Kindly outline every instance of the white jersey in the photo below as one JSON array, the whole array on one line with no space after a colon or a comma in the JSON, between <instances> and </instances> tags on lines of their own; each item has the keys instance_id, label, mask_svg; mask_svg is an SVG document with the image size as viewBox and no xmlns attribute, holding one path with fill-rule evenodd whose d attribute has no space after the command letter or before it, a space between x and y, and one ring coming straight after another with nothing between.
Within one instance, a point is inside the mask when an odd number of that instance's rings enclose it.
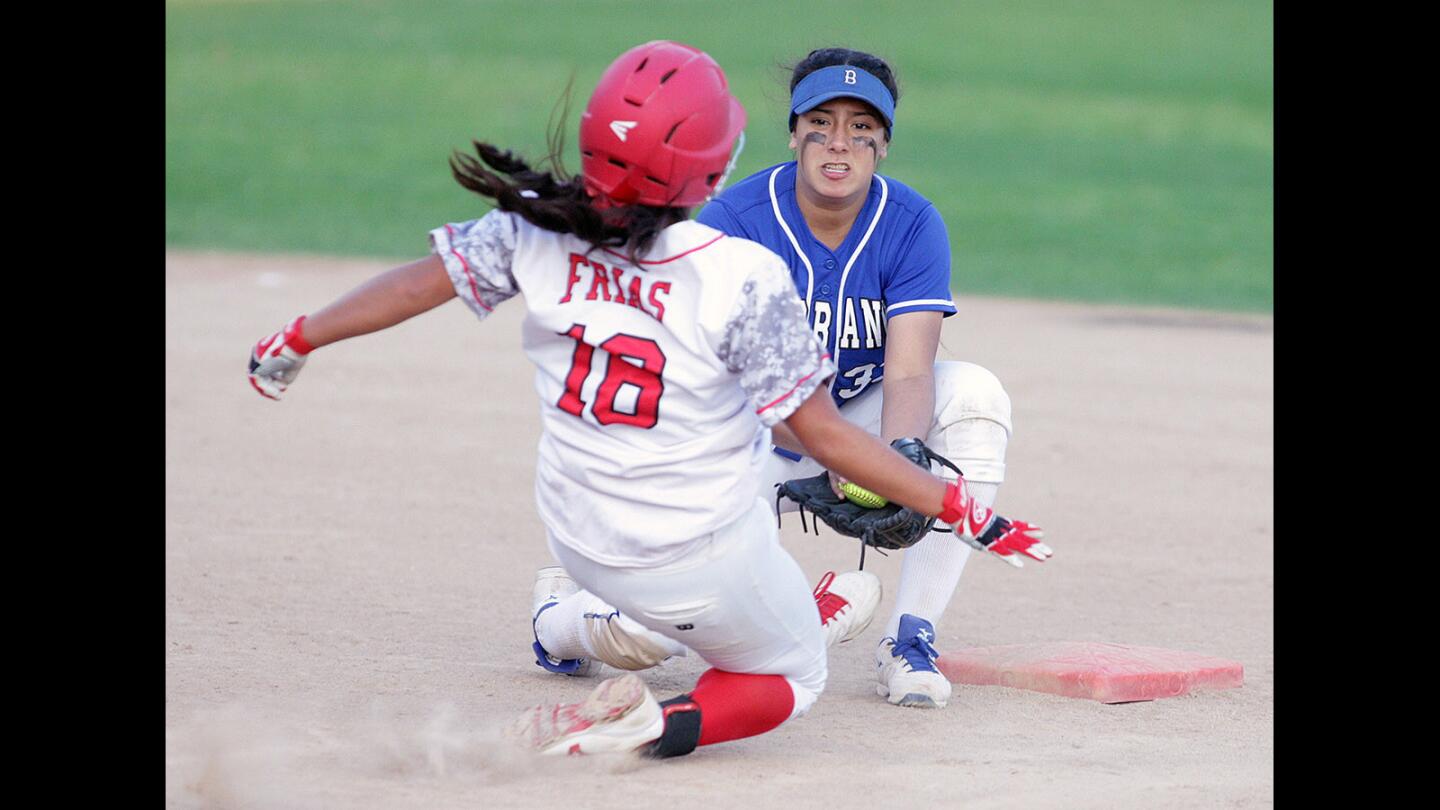
<instances>
[{"instance_id":1,"label":"white jersey","mask_svg":"<svg viewBox=\"0 0 1440 810\"><path fill-rule=\"evenodd\" d=\"M637 268L623 254L533 226L516 215L496 210L477 220L432 230L432 248L443 260L458 295L482 320L502 301L523 292L528 311L523 328L523 347L535 366L543 429L537 464L536 490L539 515L560 542L598 563L614 566L653 566L678 559L709 534L749 512L758 494L759 474L770 453L770 426L787 417L836 371L811 328L784 261L763 246L688 220L665 229Z\"/></svg>"}]
</instances>

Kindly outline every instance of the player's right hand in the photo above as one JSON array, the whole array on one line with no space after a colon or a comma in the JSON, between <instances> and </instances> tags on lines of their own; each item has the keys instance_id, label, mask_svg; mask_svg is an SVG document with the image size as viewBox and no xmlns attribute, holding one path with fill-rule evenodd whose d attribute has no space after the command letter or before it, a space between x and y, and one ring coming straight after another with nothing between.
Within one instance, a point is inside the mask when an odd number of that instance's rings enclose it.
<instances>
[{"instance_id":1,"label":"player's right hand","mask_svg":"<svg viewBox=\"0 0 1440 810\"><path fill-rule=\"evenodd\" d=\"M1021 554L1040 562L1048 561L1054 551L1040 540L1045 535L1039 527L1023 521L1012 521L997 514L969 495L965 480L961 477L946 486L944 508L939 519L952 525L956 537L977 550L992 553L1013 567L1022 568Z\"/></svg>"},{"instance_id":2,"label":"player's right hand","mask_svg":"<svg viewBox=\"0 0 1440 810\"><path fill-rule=\"evenodd\" d=\"M277 401L295 378L313 349L303 336L302 327L306 316L302 315L294 319L281 330L257 342L251 351L249 361L249 381L259 394Z\"/></svg>"},{"instance_id":3,"label":"player's right hand","mask_svg":"<svg viewBox=\"0 0 1440 810\"><path fill-rule=\"evenodd\" d=\"M1024 567L1018 555L1023 554L1039 562L1047 561L1054 553L1052 549L1040 541L1044 533L1040 528L1023 521L1014 521L995 515L992 524L972 542L961 534L961 539L978 549L994 554L1015 567Z\"/></svg>"}]
</instances>

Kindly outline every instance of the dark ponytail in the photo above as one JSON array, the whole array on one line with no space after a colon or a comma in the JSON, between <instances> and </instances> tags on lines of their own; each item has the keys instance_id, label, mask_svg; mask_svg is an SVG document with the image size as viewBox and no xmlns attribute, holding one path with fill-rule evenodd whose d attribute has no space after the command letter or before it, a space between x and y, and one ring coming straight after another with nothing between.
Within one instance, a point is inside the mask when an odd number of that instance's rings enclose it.
<instances>
[{"instance_id":1,"label":"dark ponytail","mask_svg":"<svg viewBox=\"0 0 1440 810\"><path fill-rule=\"evenodd\" d=\"M450 161L453 176L461 186L493 201L500 210L517 214L531 224L551 232L574 235L590 243L592 250L601 247L622 248L633 265L639 266L639 257L647 251L664 228L688 218L687 208L631 206L597 208L584 186L583 179L568 175L561 163L565 115L562 111L557 124L551 126L548 139L550 171L535 170L524 159L488 143L472 141L476 156L454 151Z\"/></svg>"}]
</instances>

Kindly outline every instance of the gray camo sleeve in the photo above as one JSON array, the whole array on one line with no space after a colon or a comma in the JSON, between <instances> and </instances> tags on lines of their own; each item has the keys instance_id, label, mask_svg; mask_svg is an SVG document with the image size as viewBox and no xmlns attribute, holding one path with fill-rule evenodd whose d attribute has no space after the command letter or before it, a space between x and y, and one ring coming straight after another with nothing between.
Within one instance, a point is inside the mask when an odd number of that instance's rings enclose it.
<instances>
[{"instance_id":1,"label":"gray camo sleeve","mask_svg":"<svg viewBox=\"0 0 1440 810\"><path fill-rule=\"evenodd\" d=\"M518 293L518 286L511 270L516 246L516 224L513 214L494 210L479 219L457 224L448 224L430 231L431 251L442 259L457 294L479 318L485 319L496 306Z\"/></svg>"},{"instance_id":2,"label":"gray camo sleeve","mask_svg":"<svg viewBox=\"0 0 1440 810\"><path fill-rule=\"evenodd\" d=\"M815 391L823 387L836 370L824 348L809 326L803 305L787 272L777 265L758 269L744 284L739 297L727 320L723 339L716 352L730 371L739 375L739 381L762 423L768 427L787 418Z\"/></svg>"}]
</instances>

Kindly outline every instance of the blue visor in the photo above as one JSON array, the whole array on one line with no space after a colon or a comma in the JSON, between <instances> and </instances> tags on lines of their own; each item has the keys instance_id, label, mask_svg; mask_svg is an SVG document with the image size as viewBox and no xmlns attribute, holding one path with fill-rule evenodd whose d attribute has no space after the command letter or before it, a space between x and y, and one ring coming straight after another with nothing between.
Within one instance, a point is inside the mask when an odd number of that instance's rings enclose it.
<instances>
[{"instance_id":1,"label":"blue visor","mask_svg":"<svg viewBox=\"0 0 1440 810\"><path fill-rule=\"evenodd\" d=\"M836 65L814 71L801 80L792 93L791 113L797 115L813 109L824 102L835 98L846 97L854 98L867 102L877 110L883 118L886 126L893 134L895 102L888 89L878 78L862 69L851 65Z\"/></svg>"}]
</instances>

